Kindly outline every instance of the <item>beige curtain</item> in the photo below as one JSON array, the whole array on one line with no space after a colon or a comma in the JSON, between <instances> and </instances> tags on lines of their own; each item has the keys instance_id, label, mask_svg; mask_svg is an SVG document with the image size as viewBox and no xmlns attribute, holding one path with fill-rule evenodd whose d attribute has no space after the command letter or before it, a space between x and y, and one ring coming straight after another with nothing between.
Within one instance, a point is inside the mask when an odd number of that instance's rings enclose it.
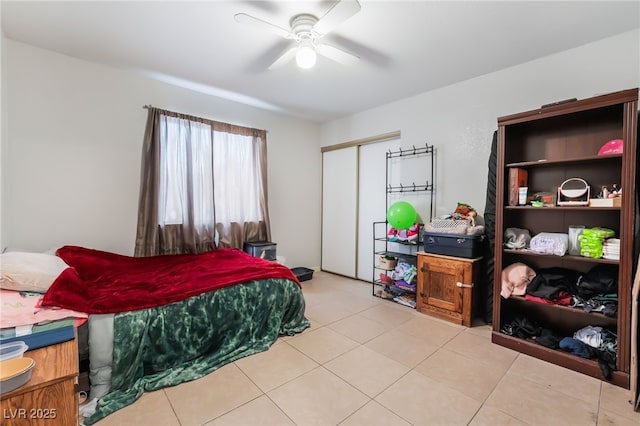
<instances>
[{"instance_id":1,"label":"beige curtain","mask_svg":"<svg viewBox=\"0 0 640 426\"><path fill-rule=\"evenodd\" d=\"M139 206L135 256L207 252L218 247L241 247L245 241L267 241L271 239L268 213L266 131L213 121L148 106L148 117L143 144Z\"/></svg>"}]
</instances>

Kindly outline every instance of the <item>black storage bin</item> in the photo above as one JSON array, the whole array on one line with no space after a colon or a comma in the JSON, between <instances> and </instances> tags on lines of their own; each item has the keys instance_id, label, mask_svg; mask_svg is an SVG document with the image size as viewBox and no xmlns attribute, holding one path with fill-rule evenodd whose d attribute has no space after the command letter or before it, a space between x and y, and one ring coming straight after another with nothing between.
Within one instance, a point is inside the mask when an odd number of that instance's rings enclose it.
<instances>
[{"instance_id":1,"label":"black storage bin","mask_svg":"<svg viewBox=\"0 0 640 426\"><path fill-rule=\"evenodd\" d=\"M424 251L428 253L458 257L471 258L481 257L482 253L482 242L484 239L484 235L472 235L460 234L444 233L424 232Z\"/></svg>"},{"instance_id":2,"label":"black storage bin","mask_svg":"<svg viewBox=\"0 0 640 426\"><path fill-rule=\"evenodd\" d=\"M265 241L256 241L254 242L245 242L243 245L243 251L244 251L253 256L269 260L276 261L276 243Z\"/></svg>"},{"instance_id":3,"label":"black storage bin","mask_svg":"<svg viewBox=\"0 0 640 426\"><path fill-rule=\"evenodd\" d=\"M300 282L305 281L312 279L312 276L314 271L311 269L304 267L293 267L295 268L291 268L291 270L296 276Z\"/></svg>"}]
</instances>

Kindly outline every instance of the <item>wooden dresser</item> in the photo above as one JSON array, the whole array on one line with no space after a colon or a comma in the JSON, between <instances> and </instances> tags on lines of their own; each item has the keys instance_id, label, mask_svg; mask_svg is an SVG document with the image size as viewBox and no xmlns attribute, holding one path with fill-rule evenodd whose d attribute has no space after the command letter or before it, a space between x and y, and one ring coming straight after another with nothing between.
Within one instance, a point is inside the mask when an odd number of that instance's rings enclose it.
<instances>
[{"instance_id":1,"label":"wooden dresser","mask_svg":"<svg viewBox=\"0 0 640 426\"><path fill-rule=\"evenodd\" d=\"M78 424L78 400L76 389L78 374L78 363L77 344L76 339L26 352L24 356L35 360L31 378L26 384L10 392L1 395L0 414L0 424L8 426L33 426L37 425L56 426L69 426Z\"/></svg>"}]
</instances>

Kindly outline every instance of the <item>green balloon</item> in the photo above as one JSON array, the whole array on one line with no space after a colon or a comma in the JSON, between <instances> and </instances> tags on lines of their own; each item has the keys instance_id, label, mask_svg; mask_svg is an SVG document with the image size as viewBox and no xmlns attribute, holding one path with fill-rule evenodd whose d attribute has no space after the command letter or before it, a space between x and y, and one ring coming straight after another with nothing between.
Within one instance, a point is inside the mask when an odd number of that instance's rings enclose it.
<instances>
[{"instance_id":1,"label":"green balloon","mask_svg":"<svg viewBox=\"0 0 640 426\"><path fill-rule=\"evenodd\" d=\"M387 212L387 220L392 227L399 230L403 230L408 229L415 224L417 216L415 208L409 203L405 201L398 201L390 206Z\"/></svg>"}]
</instances>

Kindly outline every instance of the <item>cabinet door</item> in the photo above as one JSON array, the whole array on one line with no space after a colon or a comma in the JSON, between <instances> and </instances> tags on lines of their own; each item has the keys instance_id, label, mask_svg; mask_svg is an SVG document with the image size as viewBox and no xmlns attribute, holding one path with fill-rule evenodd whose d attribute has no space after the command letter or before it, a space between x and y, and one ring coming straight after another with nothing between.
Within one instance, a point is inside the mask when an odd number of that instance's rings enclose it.
<instances>
[{"instance_id":1,"label":"cabinet door","mask_svg":"<svg viewBox=\"0 0 640 426\"><path fill-rule=\"evenodd\" d=\"M423 304L453 313L462 313L463 303L463 288L457 284L465 282L465 266L463 263L442 259L432 258L422 263L420 270L423 280L423 287L420 296Z\"/></svg>"}]
</instances>

